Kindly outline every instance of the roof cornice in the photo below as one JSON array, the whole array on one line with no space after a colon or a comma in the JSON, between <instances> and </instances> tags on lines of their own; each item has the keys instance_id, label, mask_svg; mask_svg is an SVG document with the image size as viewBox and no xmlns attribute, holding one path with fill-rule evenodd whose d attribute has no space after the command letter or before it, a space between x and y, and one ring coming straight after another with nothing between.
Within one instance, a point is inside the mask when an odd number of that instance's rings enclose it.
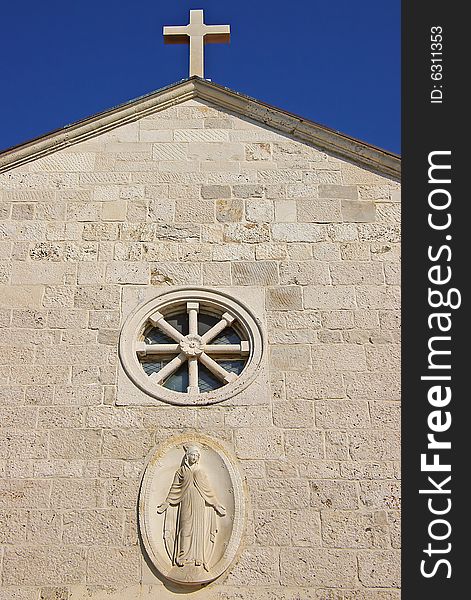
<instances>
[{"instance_id":1,"label":"roof cornice","mask_svg":"<svg viewBox=\"0 0 471 600\"><path fill-rule=\"evenodd\" d=\"M197 77L192 77L86 119L75 123L0 153L0 173L101 134L125 124L130 123L149 115L194 98L198 98L282 132L367 168L396 179L400 178L400 156L350 137L329 128L254 99L219 85Z\"/></svg>"}]
</instances>

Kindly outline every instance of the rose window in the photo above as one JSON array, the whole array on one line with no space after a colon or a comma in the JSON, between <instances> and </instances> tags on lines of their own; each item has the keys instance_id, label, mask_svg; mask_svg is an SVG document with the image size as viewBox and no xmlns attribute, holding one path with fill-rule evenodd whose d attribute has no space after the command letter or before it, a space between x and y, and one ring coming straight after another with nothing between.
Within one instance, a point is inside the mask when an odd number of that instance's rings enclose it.
<instances>
[{"instance_id":1,"label":"rose window","mask_svg":"<svg viewBox=\"0 0 471 600\"><path fill-rule=\"evenodd\" d=\"M262 339L258 324L248 310L239 303L222 294L207 290L193 289L190 294L180 291L166 294L146 304L130 317L124 327L120 341L120 353L123 365L128 374L146 393L163 400L180 404L209 403L224 400L229 390L235 391L244 387L259 365L261 355Z\"/></svg>"},{"instance_id":2,"label":"rose window","mask_svg":"<svg viewBox=\"0 0 471 600\"><path fill-rule=\"evenodd\" d=\"M186 311L166 317L157 311L148 318L148 325L143 333L143 340L136 343L136 351L142 367L153 383L178 392L197 393L211 391L237 379L246 364L249 351L249 345L234 316L227 312L219 316L201 312L199 302L186 302Z\"/></svg>"}]
</instances>

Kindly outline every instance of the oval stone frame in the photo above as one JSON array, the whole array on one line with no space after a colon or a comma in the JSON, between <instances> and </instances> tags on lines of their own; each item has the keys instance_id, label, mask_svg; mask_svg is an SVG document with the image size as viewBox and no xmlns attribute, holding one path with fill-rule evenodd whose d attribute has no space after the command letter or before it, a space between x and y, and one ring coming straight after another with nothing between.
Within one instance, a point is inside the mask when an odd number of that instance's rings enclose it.
<instances>
[{"instance_id":1,"label":"oval stone frame","mask_svg":"<svg viewBox=\"0 0 471 600\"><path fill-rule=\"evenodd\" d=\"M260 322L250 309L226 293L206 288L189 287L163 293L141 305L128 316L122 328L119 343L119 355L123 368L127 375L143 392L152 397L174 405L190 406L199 405L207 405L221 402L239 393L251 383L259 371L264 347L264 337ZM249 339L249 353L247 362L240 376L236 379L213 391L195 394L176 392L154 383L146 374L142 368L137 356L136 347L138 337L150 316L157 311L162 312L172 304L183 303L188 301L199 302L202 306L211 307L216 307L221 310L230 312L235 316L246 332Z\"/></svg>"},{"instance_id":2,"label":"oval stone frame","mask_svg":"<svg viewBox=\"0 0 471 600\"><path fill-rule=\"evenodd\" d=\"M151 562L163 578L183 586L201 586L207 584L221 576L235 560L239 550L245 526L245 497L242 477L231 453L217 440L195 432L181 435L169 439L154 450L145 469L140 490L138 519L141 538L146 553ZM197 444L201 450L201 462L215 488L221 502L226 508L226 516L218 521L219 530L212 565L209 571L202 572L198 577L192 578L185 575L185 568L172 565L166 552L162 534L164 519L163 514L157 514L156 507L164 501L184 452L183 446Z\"/></svg>"}]
</instances>

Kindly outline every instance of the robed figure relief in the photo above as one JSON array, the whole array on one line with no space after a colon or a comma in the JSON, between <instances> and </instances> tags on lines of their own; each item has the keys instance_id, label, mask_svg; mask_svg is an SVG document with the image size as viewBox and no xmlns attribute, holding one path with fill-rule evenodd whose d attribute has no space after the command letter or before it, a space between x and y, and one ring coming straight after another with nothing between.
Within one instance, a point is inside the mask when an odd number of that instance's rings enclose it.
<instances>
[{"instance_id":1,"label":"robed figure relief","mask_svg":"<svg viewBox=\"0 0 471 600\"><path fill-rule=\"evenodd\" d=\"M184 446L185 453L181 465L176 472L165 502L157 506L157 513L165 513L163 532L165 547L172 564L180 567L189 566L202 567L208 572L210 568L210 563L218 530L218 518L226 516L226 509L219 502L206 474L199 464L200 456L200 450L196 445Z\"/></svg>"}]
</instances>

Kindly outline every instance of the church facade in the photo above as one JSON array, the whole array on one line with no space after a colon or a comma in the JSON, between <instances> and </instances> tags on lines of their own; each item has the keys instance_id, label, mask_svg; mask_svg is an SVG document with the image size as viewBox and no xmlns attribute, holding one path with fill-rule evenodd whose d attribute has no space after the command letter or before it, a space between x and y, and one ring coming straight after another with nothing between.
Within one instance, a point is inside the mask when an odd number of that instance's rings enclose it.
<instances>
[{"instance_id":1,"label":"church facade","mask_svg":"<svg viewBox=\"0 0 471 600\"><path fill-rule=\"evenodd\" d=\"M0 380L0 600L110 600L191 598L212 600L399 600L400 420L399 310L400 306L400 161L396 156L194 76L155 93L0 154Z\"/></svg>"}]
</instances>

